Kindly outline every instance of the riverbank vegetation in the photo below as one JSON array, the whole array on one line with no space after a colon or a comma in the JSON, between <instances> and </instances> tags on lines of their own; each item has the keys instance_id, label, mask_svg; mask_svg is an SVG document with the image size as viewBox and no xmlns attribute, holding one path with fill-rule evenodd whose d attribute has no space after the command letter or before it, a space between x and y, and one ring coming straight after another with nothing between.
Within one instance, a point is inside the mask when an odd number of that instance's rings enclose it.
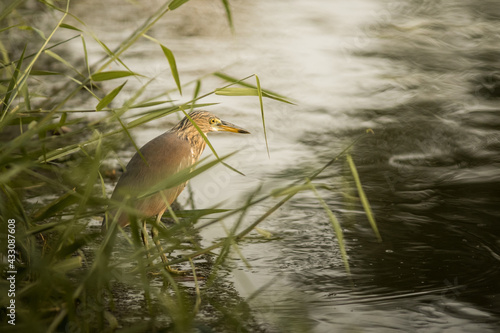
<instances>
[{"instance_id":1,"label":"riverbank vegetation","mask_svg":"<svg viewBox=\"0 0 500 333\"><path fill-rule=\"evenodd\" d=\"M238 244L261 223L299 192L310 191L324 208L339 242L347 273L349 268L340 225L335 215L321 197L320 190L330 190L314 179L325 169L347 153L350 146L335 156L323 168L299 178L289 186L264 194L257 188L240 207L229 210L210 208L199 210L170 209L165 215L174 221L170 227L160 230L167 251L177 253L170 263L189 270L189 279L176 277L161 269L157 254L147 261L137 227L125 231L113 229L103 237L97 224L108 206L120 205L109 200L111 184L116 180L116 151L129 147L140 148L129 131L177 112L182 113L212 105L203 101L208 96L253 96L260 101L263 128L265 128L263 100L269 98L291 104L288 98L262 88L257 75L250 74L243 78L236 78L227 73L215 72L210 76L220 79L220 88L203 92L201 78L185 83L179 73L174 54L163 41L156 40L148 33L163 15L175 15L176 9L189 1L175 0L165 3L114 49L98 38L85 23L71 13L71 2L51 1L30 2L13 0L1 12L0 125L0 213L3 226L15 219L16 327L2 322L2 331L86 332L105 331L126 328L130 331L163 331L187 332L196 328L201 331L265 331L265 327L254 318L249 303L260 291L245 300L218 275L229 265L227 259L230 252L239 254ZM120 57L140 38L146 38L162 50L172 74L172 87L155 97L145 94L154 77L132 71ZM226 236L208 247L202 247L197 240L200 230L213 224L232 220ZM194 171L182 175L176 182L183 182L225 161L226 156L220 156L214 151L214 158L202 160ZM98 42L106 56L101 59L92 59L86 50L89 41ZM270 208L257 218L249 219L247 212L261 202L268 202ZM145 83L131 94L122 94L129 80L139 76ZM41 11L49 12L53 20L42 27L31 22ZM180 103L171 99L171 93L193 92L190 100ZM369 206L360 184L359 177L355 177L362 203L369 214ZM233 24L229 1L222 0L228 23ZM3 305L8 303L5 281L0 297ZM258 229L264 241L272 241L275 236ZM2 244L6 244L8 228L1 227ZM373 216L368 214L373 229L380 238ZM348 158L350 170L356 175L354 162ZM78 40L78 50L66 46ZM103 89L103 83L112 83L112 89ZM7 248L2 246L2 253L7 259ZM3 261L3 272L11 270ZM118 69L108 70L111 64Z\"/></svg>"}]
</instances>

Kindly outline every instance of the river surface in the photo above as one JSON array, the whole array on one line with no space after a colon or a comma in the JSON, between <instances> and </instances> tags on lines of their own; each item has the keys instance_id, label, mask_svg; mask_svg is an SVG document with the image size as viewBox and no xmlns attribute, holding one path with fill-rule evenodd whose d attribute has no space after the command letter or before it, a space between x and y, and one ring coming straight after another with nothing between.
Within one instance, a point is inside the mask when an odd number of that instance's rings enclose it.
<instances>
[{"instance_id":1,"label":"river surface","mask_svg":"<svg viewBox=\"0 0 500 333\"><path fill-rule=\"evenodd\" d=\"M331 188L320 192L330 209L336 214L344 230L351 272L347 275L329 218L312 192L302 191L260 226L278 238L268 242L255 236L240 245L240 251L252 267L247 267L237 254L228 278L243 299L262 289L250 303L257 319L267 331L300 332L494 332L500 331L500 4L495 1L402 1L395 3L380 1L275 0L231 1L236 31L231 34L220 2L191 1L165 17L148 33L173 50L183 83L219 70L239 79L256 73L264 87L295 100L296 106L265 99L266 121L270 155L266 151L258 98L211 96L203 101L221 103L206 109L253 132L251 136L211 135L211 140L220 155L242 148L229 162L247 175L243 177L221 166L191 181L196 208L240 206L248 193L262 184L264 192L302 179L329 161L369 128L374 131L351 149L383 240L378 242L358 200L351 174L342 159L324 171L316 181ZM74 4L74 12L111 48L125 38L160 4L152 1L150 5L87 1ZM158 46L144 38L121 57L132 70L158 77L148 88L152 95L175 87L167 62ZM140 146L172 126L178 119L171 116L132 131ZM205 246L224 234L223 229L216 225L201 232ZM272 205L274 201L252 208L245 223L250 223ZM224 85L219 79L208 77L202 81L202 93ZM102 57L102 49L89 42L89 57ZM195 85L190 86L176 99L189 100ZM141 85L139 80L123 89L123 97ZM132 146L121 156L125 161L133 152ZM184 193L179 199L183 205L188 195Z\"/></svg>"}]
</instances>

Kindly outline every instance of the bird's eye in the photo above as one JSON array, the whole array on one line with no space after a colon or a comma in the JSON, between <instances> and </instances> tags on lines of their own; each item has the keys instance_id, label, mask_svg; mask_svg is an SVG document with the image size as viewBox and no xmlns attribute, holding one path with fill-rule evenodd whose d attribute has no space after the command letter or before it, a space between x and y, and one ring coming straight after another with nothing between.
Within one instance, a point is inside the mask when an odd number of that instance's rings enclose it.
<instances>
[{"instance_id":1,"label":"bird's eye","mask_svg":"<svg viewBox=\"0 0 500 333\"><path fill-rule=\"evenodd\" d=\"M217 122L218 121L214 118L211 118L210 120L210 124L216 124Z\"/></svg>"}]
</instances>

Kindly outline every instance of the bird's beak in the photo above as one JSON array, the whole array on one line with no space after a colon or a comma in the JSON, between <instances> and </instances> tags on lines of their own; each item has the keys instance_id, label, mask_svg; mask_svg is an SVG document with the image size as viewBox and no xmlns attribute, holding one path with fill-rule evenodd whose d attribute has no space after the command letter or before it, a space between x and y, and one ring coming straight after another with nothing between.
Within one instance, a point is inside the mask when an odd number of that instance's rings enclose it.
<instances>
[{"instance_id":1,"label":"bird's beak","mask_svg":"<svg viewBox=\"0 0 500 333\"><path fill-rule=\"evenodd\" d=\"M218 124L217 129L219 131L225 131L239 133L246 134L250 134L250 132L242 128L230 123L222 120L220 124Z\"/></svg>"}]
</instances>

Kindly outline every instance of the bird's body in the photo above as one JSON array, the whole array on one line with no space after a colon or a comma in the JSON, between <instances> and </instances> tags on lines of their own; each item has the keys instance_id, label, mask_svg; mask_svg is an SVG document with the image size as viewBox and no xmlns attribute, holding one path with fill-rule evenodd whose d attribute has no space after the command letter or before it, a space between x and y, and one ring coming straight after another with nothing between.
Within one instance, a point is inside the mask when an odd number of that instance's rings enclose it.
<instances>
[{"instance_id":1,"label":"bird's body","mask_svg":"<svg viewBox=\"0 0 500 333\"><path fill-rule=\"evenodd\" d=\"M206 134L213 131L225 131L241 133L250 133L234 125L223 121L211 113L203 111L193 111L170 130L146 143L140 150L140 154L136 152L129 162L124 172L116 185L111 198L113 202L124 202L140 213L139 218L156 216L158 222L165 211L185 188L187 182L158 192L148 196L144 196L151 188L182 170L192 167L198 160L207 144L200 132ZM121 227L127 226L130 222L129 212L123 209L112 208L102 224L103 231L109 228L109 224L114 221ZM162 260L166 263L165 257L162 252ZM143 242L147 243L146 239L143 234ZM159 242L155 242L160 250ZM196 123L197 127L193 125L192 121Z\"/></svg>"},{"instance_id":2,"label":"bird's body","mask_svg":"<svg viewBox=\"0 0 500 333\"><path fill-rule=\"evenodd\" d=\"M119 202L129 199L134 208L146 216L155 216L166 209L177 197L185 187L186 183L162 191L142 199L135 199L162 180L184 169L192 166L199 158L205 147L205 142L200 143L201 149L191 149L191 145L188 140L180 138L176 131L169 131L150 141L140 149L143 159L137 152L132 158L126 167L126 171L121 176L116 186L112 195L111 200ZM117 219L118 224L123 227L129 224L129 219L127 213L123 211ZM112 217L116 214L116 210L110 213Z\"/></svg>"}]
</instances>

